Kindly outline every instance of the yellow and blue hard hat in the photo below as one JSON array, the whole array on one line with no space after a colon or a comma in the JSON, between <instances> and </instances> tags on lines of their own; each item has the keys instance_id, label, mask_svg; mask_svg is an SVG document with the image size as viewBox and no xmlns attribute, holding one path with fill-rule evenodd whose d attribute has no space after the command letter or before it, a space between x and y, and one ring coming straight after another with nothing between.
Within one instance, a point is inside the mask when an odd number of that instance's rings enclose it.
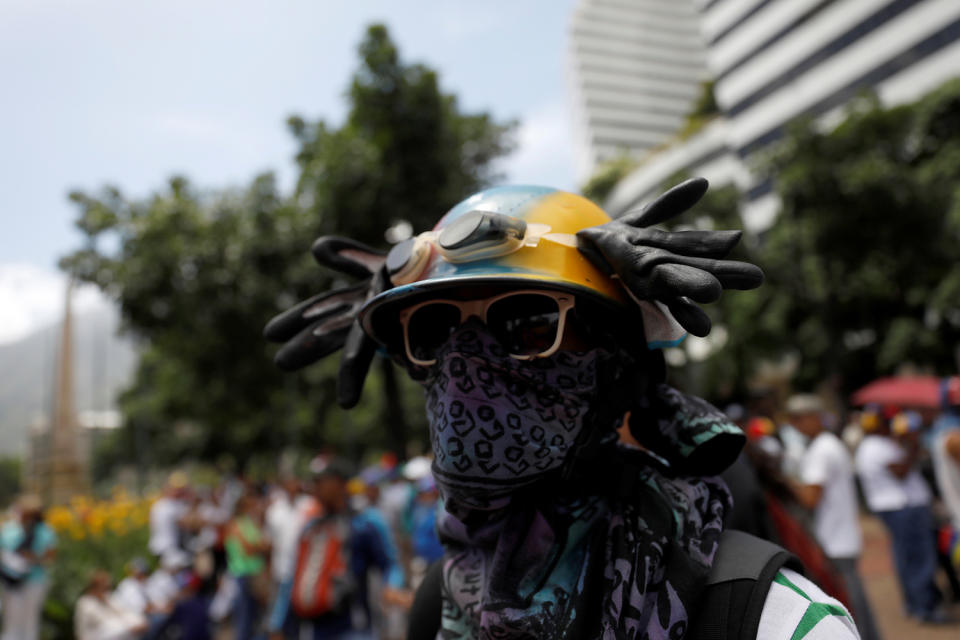
<instances>
[{"instance_id":1,"label":"yellow and blue hard hat","mask_svg":"<svg viewBox=\"0 0 960 640\"><path fill-rule=\"evenodd\" d=\"M386 265L392 287L368 301L358 316L367 334L385 343L379 327L397 318L397 312L421 298L444 292L467 294L476 287L514 288L521 287L560 290L610 305L625 306L627 301L620 283L598 269L578 250L576 232L609 222L611 218L602 209L582 196L546 187L530 186L502 186L481 191L453 207L432 230L408 239L394 247L387 256Z\"/></svg>"}]
</instances>

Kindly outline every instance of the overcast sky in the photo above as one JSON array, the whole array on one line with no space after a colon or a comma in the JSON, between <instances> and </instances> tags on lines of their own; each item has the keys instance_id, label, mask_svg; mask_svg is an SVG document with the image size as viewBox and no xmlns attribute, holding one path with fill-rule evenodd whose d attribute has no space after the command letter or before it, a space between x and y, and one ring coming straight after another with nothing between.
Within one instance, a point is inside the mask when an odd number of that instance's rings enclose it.
<instances>
[{"instance_id":1,"label":"overcast sky","mask_svg":"<svg viewBox=\"0 0 960 640\"><path fill-rule=\"evenodd\" d=\"M54 269L58 257L77 247L81 236L71 227L75 211L65 199L71 188L93 190L109 182L131 196L143 196L160 187L172 173L184 174L200 187L213 189L244 184L256 173L273 169L285 185L291 184L293 143L283 124L290 113L339 123L345 113L344 92L357 61L356 48L367 23L386 22L405 59L423 62L439 70L443 90L457 94L465 110L490 110L498 119L520 119L519 149L504 165L509 181L575 189L567 84L567 32L574 0L402 0L272 0L149 0L3 0L0 4L0 181L2 228L0 232L0 342L9 341L55 318L62 303L62 284Z\"/></svg>"}]
</instances>

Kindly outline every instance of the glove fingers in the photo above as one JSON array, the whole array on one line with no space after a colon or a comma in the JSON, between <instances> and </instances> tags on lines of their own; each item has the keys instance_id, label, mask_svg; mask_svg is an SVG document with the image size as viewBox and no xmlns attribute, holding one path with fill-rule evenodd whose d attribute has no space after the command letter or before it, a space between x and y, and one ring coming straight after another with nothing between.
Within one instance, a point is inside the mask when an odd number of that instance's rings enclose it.
<instances>
[{"instance_id":1,"label":"glove fingers","mask_svg":"<svg viewBox=\"0 0 960 640\"><path fill-rule=\"evenodd\" d=\"M350 329L345 342L338 372L337 393L338 404L345 409L353 408L360 398L366 376L376 349L376 344L364 333L358 321L354 321Z\"/></svg>"},{"instance_id":2,"label":"glove fingers","mask_svg":"<svg viewBox=\"0 0 960 640\"><path fill-rule=\"evenodd\" d=\"M264 329L264 337L268 340L275 342L283 342L294 337L306 327L333 315L343 313L363 303L366 293L367 283L362 283L354 286L338 289L311 297L271 319Z\"/></svg>"},{"instance_id":3,"label":"glove fingers","mask_svg":"<svg viewBox=\"0 0 960 640\"><path fill-rule=\"evenodd\" d=\"M649 294L654 299L661 299L682 296L688 297L699 303L707 303L714 302L720 298L723 290L722 284L715 276L708 272L694 267L680 264L661 264L652 269L649 280Z\"/></svg>"},{"instance_id":4,"label":"glove fingers","mask_svg":"<svg viewBox=\"0 0 960 640\"><path fill-rule=\"evenodd\" d=\"M647 227L659 224L673 218L687 210L699 201L706 192L709 184L705 178L691 178L671 188L649 204L637 211L627 213L618 220L624 223L636 227Z\"/></svg>"},{"instance_id":5,"label":"glove fingers","mask_svg":"<svg viewBox=\"0 0 960 640\"><path fill-rule=\"evenodd\" d=\"M712 324L709 316L696 305L687 298L680 297L664 300L674 318L687 331L691 334L699 337L703 337L709 334Z\"/></svg>"},{"instance_id":6,"label":"glove fingers","mask_svg":"<svg viewBox=\"0 0 960 640\"><path fill-rule=\"evenodd\" d=\"M711 272L721 283L724 289L748 290L759 287L763 282L765 277L761 268L751 263L736 261L717 261L715 268Z\"/></svg>"},{"instance_id":7,"label":"glove fingers","mask_svg":"<svg viewBox=\"0 0 960 640\"><path fill-rule=\"evenodd\" d=\"M719 260L675 254L664 249L634 248L633 256L627 256L623 263L630 266L629 270L620 268L621 264L613 264L619 273L626 271L632 272L637 277L647 277L655 267L668 264L683 265L713 274L726 288L736 288L752 288L759 285L763 278L762 270L752 264L738 261Z\"/></svg>"},{"instance_id":8,"label":"glove fingers","mask_svg":"<svg viewBox=\"0 0 960 640\"><path fill-rule=\"evenodd\" d=\"M305 329L279 349L274 358L275 365L286 371L294 371L313 363L340 349L344 344L354 318L350 316L338 316L313 325Z\"/></svg>"},{"instance_id":9,"label":"glove fingers","mask_svg":"<svg viewBox=\"0 0 960 640\"><path fill-rule=\"evenodd\" d=\"M679 254L698 257L719 259L727 255L736 245L743 234L738 230L705 231L697 230L669 232L658 229L639 229L631 232L627 239L632 244L664 249Z\"/></svg>"},{"instance_id":10,"label":"glove fingers","mask_svg":"<svg viewBox=\"0 0 960 640\"><path fill-rule=\"evenodd\" d=\"M341 273L361 278L367 278L380 269L385 260L385 254L358 242L346 238L335 236L323 236L316 240L310 250L318 263Z\"/></svg>"}]
</instances>

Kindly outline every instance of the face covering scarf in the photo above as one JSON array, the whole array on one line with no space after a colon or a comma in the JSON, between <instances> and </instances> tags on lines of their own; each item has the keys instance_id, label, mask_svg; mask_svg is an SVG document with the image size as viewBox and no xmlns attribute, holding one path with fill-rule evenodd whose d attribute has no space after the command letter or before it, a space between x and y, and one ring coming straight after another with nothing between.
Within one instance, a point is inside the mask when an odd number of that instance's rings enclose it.
<instances>
[{"instance_id":1,"label":"face covering scarf","mask_svg":"<svg viewBox=\"0 0 960 640\"><path fill-rule=\"evenodd\" d=\"M616 445L615 420L598 425L596 408L606 402L598 376L618 366L614 358L600 349L581 354L561 351L549 358L526 361L512 360L484 329L466 325L454 334L425 379L430 434L435 456L433 471L444 502L438 514L438 530L445 549L441 638L683 638L714 555L724 516L732 501L720 480L667 477L648 454ZM697 404L672 391L651 422L665 440L674 432L701 446L734 429L717 410ZM568 472L582 455L601 464L572 477ZM569 478L593 477L590 489Z\"/></svg>"}]
</instances>

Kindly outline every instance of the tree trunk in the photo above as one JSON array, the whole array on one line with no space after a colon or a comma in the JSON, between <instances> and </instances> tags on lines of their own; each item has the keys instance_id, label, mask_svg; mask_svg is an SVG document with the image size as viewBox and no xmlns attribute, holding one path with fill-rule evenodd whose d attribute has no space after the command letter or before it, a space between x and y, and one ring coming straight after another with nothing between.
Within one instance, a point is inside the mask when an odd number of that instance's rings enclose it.
<instances>
[{"instance_id":1,"label":"tree trunk","mask_svg":"<svg viewBox=\"0 0 960 640\"><path fill-rule=\"evenodd\" d=\"M380 358L380 362L382 371L385 401L382 422L388 431L388 439L390 450L396 455L398 460L405 460L407 456L406 446L409 429L405 417L400 390L398 385L394 363L389 358Z\"/></svg>"}]
</instances>

